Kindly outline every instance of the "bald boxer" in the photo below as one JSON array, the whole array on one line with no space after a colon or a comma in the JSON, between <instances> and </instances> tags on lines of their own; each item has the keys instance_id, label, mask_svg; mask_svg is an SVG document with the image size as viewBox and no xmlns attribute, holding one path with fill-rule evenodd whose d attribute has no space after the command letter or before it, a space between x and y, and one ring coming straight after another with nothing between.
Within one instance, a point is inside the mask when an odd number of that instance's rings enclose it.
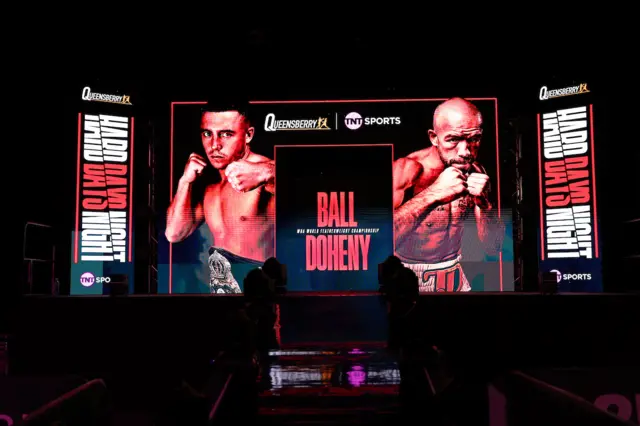
<instances>
[{"instance_id":1,"label":"bald boxer","mask_svg":"<svg viewBox=\"0 0 640 426\"><path fill-rule=\"evenodd\" d=\"M265 259L273 255L275 193L274 180L274 161L252 152L250 147L255 131L246 114L246 105L225 104L221 105L208 104L203 110L201 116L201 138L205 156L193 152L189 157L175 195L168 210L165 236L169 242L176 243L184 240L195 231L203 221L207 223L213 237L213 246L209 251L209 263L211 274L210 290L215 293L235 293L240 291L238 284L228 270L231 263L242 264L255 268L261 266ZM207 184L201 197L194 196L193 185L200 178L209 163L221 176L218 182Z\"/></svg>"},{"instance_id":2,"label":"bald boxer","mask_svg":"<svg viewBox=\"0 0 640 426\"><path fill-rule=\"evenodd\" d=\"M433 128L427 132L432 145L395 161L393 169L394 187L394 219L396 246L396 254L404 264L418 275L421 292L448 291L470 291L471 287L460 265L462 240L465 222L472 214L477 224L478 236L486 251L491 254L499 252L502 241L502 229L497 220L497 215L489 199L490 179L483 168L476 160L481 143L483 120L480 111L470 102L461 98L452 98L439 105L434 112Z\"/></svg>"}]
</instances>

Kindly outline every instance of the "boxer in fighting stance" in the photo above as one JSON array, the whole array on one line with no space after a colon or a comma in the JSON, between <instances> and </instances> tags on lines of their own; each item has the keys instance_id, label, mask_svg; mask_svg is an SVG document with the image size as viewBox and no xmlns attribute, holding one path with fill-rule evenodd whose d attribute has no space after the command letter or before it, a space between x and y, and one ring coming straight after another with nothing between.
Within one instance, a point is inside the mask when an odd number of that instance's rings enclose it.
<instances>
[{"instance_id":1,"label":"boxer in fighting stance","mask_svg":"<svg viewBox=\"0 0 640 426\"><path fill-rule=\"evenodd\" d=\"M260 267L265 260L273 255L275 193L274 180L274 161L252 152L250 146L255 130L248 119L245 105L226 104L216 105L210 103L203 109L201 117L201 137L206 158L194 152L190 155L167 214L167 225L165 235L170 243L181 242L194 232L202 222L206 222L212 234L214 246L209 250L209 263L211 276L210 289L212 293L240 293L240 288L230 271L231 263L251 264ZM221 181L205 185L203 197L194 196L193 185L202 174L208 162L219 172Z\"/></svg>"},{"instance_id":2,"label":"boxer in fighting stance","mask_svg":"<svg viewBox=\"0 0 640 426\"><path fill-rule=\"evenodd\" d=\"M439 105L434 112L433 127L428 133L432 146L413 153L394 162L394 219L396 246L396 254L404 264L418 275L421 292L445 291L470 291L471 287L460 265L462 240L465 221L472 212L475 217L479 238L488 254L497 254L501 249L503 230L497 219L497 214L489 200L490 180L483 167L476 162L482 135L482 116L478 109L470 102L460 98L452 98Z\"/></svg>"}]
</instances>

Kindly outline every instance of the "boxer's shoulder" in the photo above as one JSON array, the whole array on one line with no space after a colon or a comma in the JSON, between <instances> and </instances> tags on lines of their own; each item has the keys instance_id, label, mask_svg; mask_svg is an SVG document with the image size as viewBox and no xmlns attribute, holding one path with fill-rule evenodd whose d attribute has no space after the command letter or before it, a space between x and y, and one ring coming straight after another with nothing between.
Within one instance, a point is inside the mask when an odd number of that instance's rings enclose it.
<instances>
[{"instance_id":1,"label":"boxer's shoulder","mask_svg":"<svg viewBox=\"0 0 640 426\"><path fill-rule=\"evenodd\" d=\"M423 169L422 165L414 159L404 157L394 161L393 168L394 180L396 184L402 187L413 184L418 179L422 173Z\"/></svg>"},{"instance_id":2,"label":"boxer's shoulder","mask_svg":"<svg viewBox=\"0 0 640 426\"><path fill-rule=\"evenodd\" d=\"M410 173L415 173L416 171L420 171L422 167L419 161L415 159L407 157L397 159L394 163L394 168L399 171Z\"/></svg>"},{"instance_id":3,"label":"boxer's shoulder","mask_svg":"<svg viewBox=\"0 0 640 426\"><path fill-rule=\"evenodd\" d=\"M262 155L251 152L247 159L247 161L254 163L264 162L266 161L270 161L272 160Z\"/></svg>"},{"instance_id":4,"label":"boxer's shoulder","mask_svg":"<svg viewBox=\"0 0 640 426\"><path fill-rule=\"evenodd\" d=\"M416 151L408 155L406 158L410 160L416 161L420 163L431 154L433 147L429 147L418 151Z\"/></svg>"},{"instance_id":5,"label":"boxer's shoulder","mask_svg":"<svg viewBox=\"0 0 640 426\"><path fill-rule=\"evenodd\" d=\"M408 156L419 163L421 167L421 180L432 180L440 174L441 170L441 162L435 147L432 146L416 152Z\"/></svg>"}]
</instances>

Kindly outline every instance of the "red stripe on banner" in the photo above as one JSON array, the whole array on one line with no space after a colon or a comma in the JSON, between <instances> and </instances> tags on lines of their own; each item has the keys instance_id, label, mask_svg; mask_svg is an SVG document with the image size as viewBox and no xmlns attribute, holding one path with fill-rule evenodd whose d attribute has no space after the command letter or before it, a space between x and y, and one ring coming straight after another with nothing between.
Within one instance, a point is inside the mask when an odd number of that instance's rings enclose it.
<instances>
[{"instance_id":1,"label":"red stripe on banner","mask_svg":"<svg viewBox=\"0 0 640 426\"><path fill-rule=\"evenodd\" d=\"M395 223L392 223L392 227L393 251L393 255L396 255L396 248L395 227ZM392 177L393 175L393 167L395 155L394 149L394 145L392 143L391 146L392 153L391 157L391 161ZM391 196L392 204L392 210L393 212L394 202L394 190L393 179L392 182L392 192Z\"/></svg>"},{"instance_id":2,"label":"red stripe on banner","mask_svg":"<svg viewBox=\"0 0 640 426\"><path fill-rule=\"evenodd\" d=\"M593 189L593 196L594 198L593 203L594 209L595 247L595 257L598 258L599 256L599 248L598 231L599 223L598 225L597 210L596 182L595 163L594 138L593 113L593 104L590 104L590 117L591 139L591 159L592 163Z\"/></svg>"},{"instance_id":3,"label":"red stripe on banner","mask_svg":"<svg viewBox=\"0 0 640 426\"><path fill-rule=\"evenodd\" d=\"M273 218L274 222L273 233L273 253L274 253L273 257L277 259L276 247L277 247L276 243L277 225L276 227L277 207L277 197L273 196L274 204L274 211ZM273 148L274 174L274 186L277 192L276 171L277 164L276 159L276 144Z\"/></svg>"},{"instance_id":4,"label":"red stripe on banner","mask_svg":"<svg viewBox=\"0 0 640 426\"><path fill-rule=\"evenodd\" d=\"M74 263L78 263L78 251L79 219L79 215L80 189L81 185L80 178L80 171L81 167L80 163L81 159L81 155L82 123L82 113L78 113L78 137L77 160L76 193L76 221L75 226L74 259Z\"/></svg>"},{"instance_id":5,"label":"red stripe on banner","mask_svg":"<svg viewBox=\"0 0 640 426\"><path fill-rule=\"evenodd\" d=\"M498 110L498 103L497 99L494 99L495 103L495 119L496 151L496 158L497 184L497 196L498 218L501 219L501 195L500 188L501 190L500 169L499 140ZM499 261L500 291L503 291L503 266L502 251L500 251L499 256Z\"/></svg>"},{"instance_id":6,"label":"red stripe on banner","mask_svg":"<svg viewBox=\"0 0 640 426\"><path fill-rule=\"evenodd\" d=\"M540 249L541 255L541 260L545 260L544 247L544 228L543 223L544 217L543 202L542 179L542 173L541 150L541 145L540 122L540 114L537 114L537 126L538 154L539 176L539 183L540 205L540 235L541 245Z\"/></svg>"},{"instance_id":7,"label":"red stripe on banner","mask_svg":"<svg viewBox=\"0 0 640 426\"><path fill-rule=\"evenodd\" d=\"M129 223L128 260L130 263L132 260L132 236L133 230L132 226L133 210L133 190L134 168L134 119L135 118L131 117L131 127L130 156L130 170L129 203Z\"/></svg>"},{"instance_id":8,"label":"red stripe on banner","mask_svg":"<svg viewBox=\"0 0 640 426\"><path fill-rule=\"evenodd\" d=\"M181 104L177 102L171 102L170 123L170 197L169 201L171 204L173 197L173 164L174 148L173 144L174 134L174 104ZM168 293L171 294L172 292L172 244L173 243L169 242L169 272Z\"/></svg>"}]
</instances>

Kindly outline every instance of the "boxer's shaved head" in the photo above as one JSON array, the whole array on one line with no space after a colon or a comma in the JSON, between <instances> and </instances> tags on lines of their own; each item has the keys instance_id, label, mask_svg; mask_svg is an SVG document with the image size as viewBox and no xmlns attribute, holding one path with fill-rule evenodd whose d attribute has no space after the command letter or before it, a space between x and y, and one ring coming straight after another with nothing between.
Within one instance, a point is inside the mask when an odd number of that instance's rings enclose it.
<instances>
[{"instance_id":1,"label":"boxer's shaved head","mask_svg":"<svg viewBox=\"0 0 640 426\"><path fill-rule=\"evenodd\" d=\"M468 101L462 98L456 97L448 100L440 104L436 109L433 116L433 127L436 132L442 131L446 131L450 128L480 128L482 125L482 115L475 105Z\"/></svg>"},{"instance_id":2,"label":"boxer's shaved head","mask_svg":"<svg viewBox=\"0 0 640 426\"><path fill-rule=\"evenodd\" d=\"M439 105L434 112L433 119L433 129L429 130L429 137L432 143L436 148L445 167L453 166L465 171L469 170L472 164L476 159L481 139L483 119L481 113L474 104L462 98L455 97L448 100Z\"/></svg>"}]
</instances>

